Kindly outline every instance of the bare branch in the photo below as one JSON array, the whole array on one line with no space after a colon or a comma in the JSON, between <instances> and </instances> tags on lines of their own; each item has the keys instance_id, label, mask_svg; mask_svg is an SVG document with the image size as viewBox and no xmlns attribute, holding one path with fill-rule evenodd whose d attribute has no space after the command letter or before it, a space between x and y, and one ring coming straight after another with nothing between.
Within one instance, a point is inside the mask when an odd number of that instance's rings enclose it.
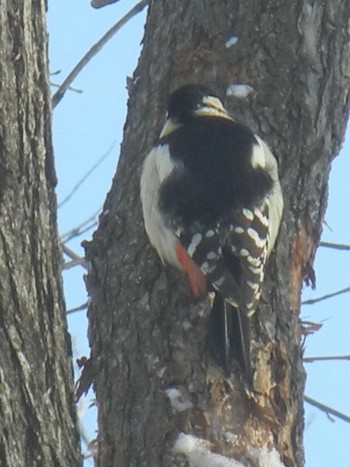
<instances>
[{"instance_id":1,"label":"bare branch","mask_svg":"<svg viewBox=\"0 0 350 467\"><path fill-rule=\"evenodd\" d=\"M91 2L91 6L94 8L98 9L110 4L118 2L120 0L92 0Z\"/></svg>"},{"instance_id":2,"label":"bare branch","mask_svg":"<svg viewBox=\"0 0 350 467\"><path fill-rule=\"evenodd\" d=\"M85 268L86 269L84 264L85 260L82 258L80 259L75 260L64 262L64 263L62 267L62 270L68 270L73 268L77 266L81 266Z\"/></svg>"},{"instance_id":3,"label":"bare branch","mask_svg":"<svg viewBox=\"0 0 350 467\"><path fill-rule=\"evenodd\" d=\"M73 260L72 261L64 264L62 268L63 270L72 268L73 267L77 265L79 265L86 269L87 269L85 258L84 258L80 256L68 247L63 243L61 243L61 246L63 253Z\"/></svg>"},{"instance_id":4,"label":"bare branch","mask_svg":"<svg viewBox=\"0 0 350 467\"><path fill-rule=\"evenodd\" d=\"M323 325L323 324L316 322L302 320L300 323L300 330L302 337L301 348L302 346L303 351L305 350L305 346L306 340L309 335L311 335L320 330Z\"/></svg>"},{"instance_id":5,"label":"bare branch","mask_svg":"<svg viewBox=\"0 0 350 467\"><path fill-rule=\"evenodd\" d=\"M88 306L88 302L86 302L74 308L72 308L66 311L67 316L69 314L70 314L81 311L86 310Z\"/></svg>"},{"instance_id":6,"label":"bare branch","mask_svg":"<svg viewBox=\"0 0 350 467\"><path fill-rule=\"evenodd\" d=\"M318 297L314 299L309 299L301 302L303 303L300 304L305 305L311 305L327 299L332 298L339 295L350 292L350 287L347 287L345 288L335 292Z\"/></svg>"},{"instance_id":7,"label":"bare branch","mask_svg":"<svg viewBox=\"0 0 350 467\"><path fill-rule=\"evenodd\" d=\"M310 321L302 320L300 324L300 326L301 334L305 336L311 335L320 330L323 325L322 323Z\"/></svg>"},{"instance_id":8,"label":"bare branch","mask_svg":"<svg viewBox=\"0 0 350 467\"><path fill-rule=\"evenodd\" d=\"M58 204L58 208L60 208L71 199L73 195L77 192L80 187L97 168L111 153L115 146L115 142L113 142L105 153L98 159L96 163L92 165L92 166L78 182L67 196Z\"/></svg>"},{"instance_id":9,"label":"bare branch","mask_svg":"<svg viewBox=\"0 0 350 467\"><path fill-rule=\"evenodd\" d=\"M341 356L329 356L309 357L304 357L303 360L306 363L312 363L318 361L333 361L346 360L350 360L350 355L345 355Z\"/></svg>"},{"instance_id":10,"label":"bare branch","mask_svg":"<svg viewBox=\"0 0 350 467\"><path fill-rule=\"evenodd\" d=\"M321 242L318 244L322 247L330 248L340 250L346 250L350 251L350 245L346 244L340 244L328 242Z\"/></svg>"},{"instance_id":11,"label":"bare branch","mask_svg":"<svg viewBox=\"0 0 350 467\"><path fill-rule=\"evenodd\" d=\"M333 421L330 416L333 416L338 418L346 422L350 423L350 416L347 415L321 403L305 395L304 397L304 401L316 407L320 410L322 411Z\"/></svg>"},{"instance_id":12,"label":"bare branch","mask_svg":"<svg viewBox=\"0 0 350 467\"><path fill-rule=\"evenodd\" d=\"M81 71L89 62L103 47L125 24L137 14L142 11L147 4L148 4L148 0L142 0L137 4L125 15L102 36L100 40L98 40L82 58L69 74L67 77L53 96L52 99L52 108L55 108L57 104L61 101L65 93L74 80Z\"/></svg>"}]
</instances>

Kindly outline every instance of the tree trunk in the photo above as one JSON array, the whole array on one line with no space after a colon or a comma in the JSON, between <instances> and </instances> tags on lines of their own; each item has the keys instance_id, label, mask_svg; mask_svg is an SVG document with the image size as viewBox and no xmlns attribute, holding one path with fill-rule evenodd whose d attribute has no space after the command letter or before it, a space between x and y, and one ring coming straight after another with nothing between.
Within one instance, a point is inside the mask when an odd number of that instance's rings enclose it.
<instances>
[{"instance_id":1,"label":"tree trunk","mask_svg":"<svg viewBox=\"0 0 350 467\"><path fill-rule=\"evenodd\" d=\"M92 356L97 374L95 384L99 413L98 466L156 466L183 465L183 456L187 456L189 465L211 465L208 460L219 463L223 456L240 460L241 464L303 466L303 395L305 375L302 363L301 334L299 320L300 291L303 280L313 280L313 260L320 236L327 199L327 184L331 161L338 151L343 138L348 111L350 82L348 28L350 4L341 0L307 2L303 1L283 2L277 0L171 1L153 0L150 4L142 53L130 90L129 108L118 169L93 241L86 249L91 264L88 285L92 300L89 312ZM247 124L268 143L279 160L285 207L279 240L270 261L261 304L253 320L252 364L254 369L253 391L246 391L239 373L227 380L212 359L208 346L208 324L210 309L208 302L192 303L184 276L162 265L146 239L142 222L139 195L139 180L141 165L163 123L166 99L170 91L185 83L200 83L210 86L220 94L237 120ZM245 98L237 99L224 92L232 83L246 83L254 90Z\"/></svg>"},{"instance_id":2,"label":"tree trunk","mask_svg":"<svg viewBox=\"0 0 350 467\"><path fill-rule=\"evenodd\" d=\"M0 267L1 271L0 294L0 465L5 467L52 466L72 467L82 465L73 396L71 352L66 323L60 271L61 261L56 224L55 176L51 140L51 111L47 59L47 41L44 1L20 2L1 0L0 13L0 74Z\"/></svg>"}]
</instances>

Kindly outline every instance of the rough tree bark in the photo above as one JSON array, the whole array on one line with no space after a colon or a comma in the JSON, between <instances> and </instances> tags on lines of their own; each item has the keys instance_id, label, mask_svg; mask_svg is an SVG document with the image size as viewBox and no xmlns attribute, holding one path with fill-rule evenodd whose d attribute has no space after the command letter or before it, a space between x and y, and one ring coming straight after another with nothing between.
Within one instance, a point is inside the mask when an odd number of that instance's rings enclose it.
<instances>
[{"instance_id":1,"label":"rough tree bark","mask_svg":"<svg viewBox=\"0 0 350 467\"><path fill-rule=\"evenodd\" d=\"M73 396L71 350L67 331L60 271L61 261L56 224L55 176L51 140L51 115L47 55L47 39L45 19L45 4L43 0L24 2L0 0L0 178L0 349L0 465L9 467L48 466L72 467L82 465Z\"/></svg>"},{"instance_id":2,"label":"rough tree bark","mask_svg":"<svg viewBox=\"0 0 350 467\"><path fill-rule=\"evenodd\" d=\"M349 107L350 72L349 63L349 2L324 0L283 2L276 0L171 1L153 0L150 4L142 53L130 91L129 107L118 169L93 241L86 249L91 268L88 283L92 301L89 311L92 355L97 375L95 385L99 409L98 466L154 466L181 465L181 453L189 455L189 465L195 465L196 454L213 452L240 460L242 465L261 465L264 454L270 459L265 465L273 465L274 448L285 466L303 466L303 394L305 375L303 367L299 317L300 291L303 280L313 280L312 264L319 239L327 200L327 184L331 161L338 152L344 133ZM253 321L255 341L252 350L254 373L253 393L246 392L238 374L227 381L211 360L207 342L209 308L207 303L192 303L184 277L162 265L148 243L144 232L139 201L139 180L141 164L164 120L164 107L168 93L181 84L198 82L211 86L220 94L235 117L250 126L267 141L279 159L285 203L285 210L278 243L270 262L261 305ZM224 94L231 83L247 83L255 90L245 99L235 99ZM177 443L181 432L209 441L206 445ZM239 40L229 47L233 35Z\"/></svg>"}]
</instances>

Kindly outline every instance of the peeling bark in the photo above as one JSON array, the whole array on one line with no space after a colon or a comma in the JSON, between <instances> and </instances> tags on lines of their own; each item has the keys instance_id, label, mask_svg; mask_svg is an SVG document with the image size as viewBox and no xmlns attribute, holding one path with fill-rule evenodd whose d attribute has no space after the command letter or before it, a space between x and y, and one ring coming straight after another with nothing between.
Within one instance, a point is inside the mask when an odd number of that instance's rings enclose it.
<instances>
[{"instance_id":1,"label":"peeling bark","mask_svg":"<svg viewBox=\"0 0 350 467\"><path fill-rule=\"evenodd\" d=\"M82 465L73 396L71 354L70 344L67 331L60 272L61 261L56 224L55 176L51 140L51 113L47 59L47 41L45 19L45 5L43 1L21 2L2 0L0 10L0 206L0 416L0 465L12 467L31 466L53 466L72 467Z\"/></svg>"},{"instance_id":2,"label":"peeling bark","mask_svg":"<svg viewBox=\"0 0 350 467\"><path fill-rule=\"evenodd\" d=\"M87 257L91 264L88 287L92 300L89 310L92 357L97 375L95 385L99 409L98 466L157 466L182 465L183 458L172 449L180 432L189 433L210 443L211 451L239 460L244 465L260 465L253 455L254 449L277 449L285 466L303 466L303 395L305 375L302 363L301 334L299 320L300 289L305 275L309 273L320 236L327 199L327 186L331 160L338 153L344 134L349 108L350 81L348 23L350 15L350 3L341 1L281 2L277 0L171 1L154 0L150 3L142 54L131 85L128 113L118 169L93 241L87 248ZM247 391L238 372L227 381L212 360L208 348L209 302L192 303L184 276L163 266L147 242L143 227L139 198L139 180L141 164L164 120L164 109L168 93L182 84L198 82L212 87L224 98L227 87L233 83L246 83L255 90L245 100L226 97L226 105L238 120L247 124L268 142L279 161L285 204L285 210L279 240L270 261L261 304L253 320L252 363L255 371L253 391ZM229 47L224 45L234 35L239 40ZM178 405L172 398L168 394L179 395Z\"/></svg>"}]
</instances>

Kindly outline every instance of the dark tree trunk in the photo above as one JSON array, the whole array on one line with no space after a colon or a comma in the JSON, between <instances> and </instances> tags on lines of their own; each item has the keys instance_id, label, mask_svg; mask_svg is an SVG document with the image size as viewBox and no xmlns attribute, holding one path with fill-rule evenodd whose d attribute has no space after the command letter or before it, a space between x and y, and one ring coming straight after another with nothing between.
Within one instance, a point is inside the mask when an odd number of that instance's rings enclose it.
<instances>
[{"instance_id":1,"label":"dark tree trunk","mask_svg":"<svg viewBox=\"0 0 350 467\"><path fill-rule=\"evenodd\" d=\"M261 464L263 455L270 456L266 465L271 465L277 450L285 466L303 466L303 405L304 375L299 319L300 289L304 279L312 279L312 265L321 230L327 199L327 184L331 160L338 152L344 133L348 113L350 84L348 28L350 3L342 0L281 2L277 0L172 1L154 0L150 5L142 53L130 91L129 109L118 170L106 201L99 228L86 252L92 265L88 283L92 301L89 313L92 356L97 374L95 384L99 409L99 466L157 466L180 465L181 453L189 455L191 465L195 465L195 449L210 457L210 451L240 460L242 465ZM238 374L227 381L211 359L207 344L209 303L192 303L184 276L163 266L148 243L144 232L139 199L139 180L141 165L163 123L166 98L170 91L184 83L201 83L211 86L225 99L225 90L233 83L248 83L254 90L245 100L226 97L226 104L236 118L250 126L267 141L279 160L285 203L285 209L278 243L271 258L262 301L253 323L255 341L252 350L254 377L252 393L246 392ZM178 437L181 432L209 442L202 448L192 439L192 445L177 442L191 438ZM234 45L225 44L233 35L239 39Z\"/></svg>"},{"instance_id":2,"label":"dark tree trunk","mask_svg":"<svg viewBox=\"0 0 350 467\"><path fill-rule=\"evenodd\" d=\"M20 2L1 0L0 5L0 199L0 406L0 465L5 467L52 466L72 467L82 465L73 396L71 350L67 332L60 271L61 261L56 225L55 176L51 143L51 113L47 59L47 38L45 20L45 5L43 1Z\"/></svg>"}]
</instances>

